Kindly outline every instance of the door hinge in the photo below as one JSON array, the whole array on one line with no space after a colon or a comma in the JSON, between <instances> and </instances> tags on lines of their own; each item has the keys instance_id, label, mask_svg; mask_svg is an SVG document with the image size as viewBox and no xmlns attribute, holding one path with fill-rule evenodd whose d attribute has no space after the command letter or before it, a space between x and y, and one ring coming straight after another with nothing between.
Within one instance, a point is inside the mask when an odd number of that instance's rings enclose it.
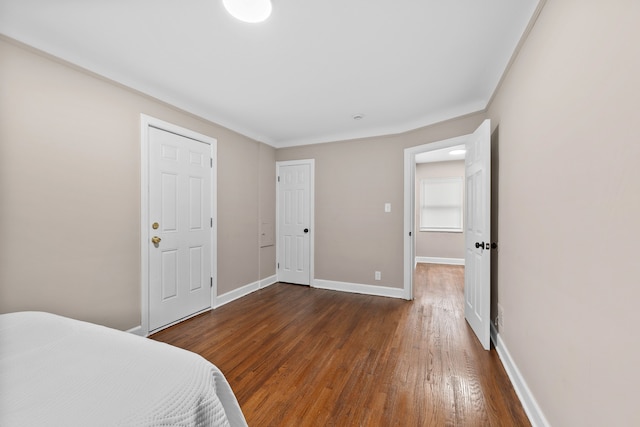
<instances>
[{"instance_id":1,"label":"door hinge","mask_svg":"<svg viewBox=\"0 0 640 427\"><path fill-rule=\"evenodd\" d=\"M410 230L409 234L410 238L412 236L412 232Z\"/></svg>"},{"instance_id":2,"label":"door hinge","mask_svg":"<svg viewBox=\"0 0 640 427\"><path fill-rule=\"evenodd\" d=\"M210 218L210 227L213 228L213 218Z\"/></svg>"},{"instance_id":3,"label":"door hinge","mask_svg":"<svg viewBox=\"0 0 640 427\"><path fill-rule=\"evenodd\" d=\"M214 278L210 277L210 288L214 287L213 286L213 279Z\"/></svg>"},{"instance_id":4,"label":"door hinge","mask_svg":"<svg viewBox=\"0 0 640 427\"><path fill-rule=\"evenodd\" d=\"M277 264L277 269L279 269L279 261Z\"/></svg>"},{"instance_id":5,"label":"door hinge","mask_svg":"<svg viewBox=\"0 0 640 427\"><path fill-rule=\"evenodd\" d=\"M213 158L210 158L210 165L212 169L213 166Z\"/></svg>"},{"instance_id":6,"label":"door hinge","mask_svg":"<svg viewBox=\"0 0 640 427\"><path fill-rule=\"evenodd\" d=\"M280 182L280 176L277 176L277 182Z\"/></svg>"}]
</instances>

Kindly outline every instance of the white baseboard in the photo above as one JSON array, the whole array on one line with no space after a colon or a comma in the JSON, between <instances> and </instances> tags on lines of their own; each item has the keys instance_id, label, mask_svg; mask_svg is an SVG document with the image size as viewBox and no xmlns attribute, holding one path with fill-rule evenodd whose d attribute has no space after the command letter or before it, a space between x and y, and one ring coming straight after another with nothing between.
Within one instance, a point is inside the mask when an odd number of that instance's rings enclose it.
<instances>
[{"instance_id":1,"label":"white baseboard","mask_svg":"<svg viewBox=\"0 0 640 427\"><path fill-rule=\"evenodd\" d=\"M214 308L217 308L230 302L243 297L249 294L258 290L269 286L278 282L277 275L274 275L260 280L241 287L226 293L218 296L215 300L215 304Z\"/></svg>"},{"instance_id":2,"label":"white baseboard","mask_svg":"<svg viewBox=\"0 0 640 427\"><path fill-rule=\"evenodd\" d=\"M278 280L277 275L274 275L261 280L260 281L260 286L259 284L260 289L267 287L278 282Z\"/></svg>"},{"instance_id":3,"label":"white baseboard","mask_svg":"<svg viewBox=\"0 0 640 427\"><path fill-rule=\"evenodd\" d=\"M498 334L497 330L493 322L491 323L490 324L490 335L491 341L494 345L497 351L498 343L497 345Z\"/></svg>"},{"instance_id":4,"label":"white baseboard","mask_svg":"<svg viewBox=\"0 0 640 427\"><path fill-rule=\"evenodd\" d=\"M525 381L496 329L492 323L491 328L491 336L500 359L505 369L529 419L533 427L551 427Z\"/></svg>"},{"instance_id":5,"label":"white baseboard","mask_svg":"<svg viewBox=\"0 0 640 427\"><path fill-rule=\"evenodd\" d=\"M404 289L370 285L341 282L315 279L312 282L312 286L316 288L339 291L369 295L389 297L401 299L404 299Z\"/></svg>"},{"instance_id":6,"label":"white baseboard","mask_svg":"<svg viewBox=\"0 0 640 427\"><path fill-rule=\"evenodd\" d=\"M275 275L252 283L218 296L214 300L214 309L222 306L230 302L243 297L262 288L269 286L277 282L277 276ZM146 337L141 326L137 326L127 331L127 332ZM186 318L163 327L163 329L183 321L188 319ZM206 310L194 314L188 317L189 318L211 309L207 308ZM153 331L154 333L159 331L161 329Z\"/></svg>"},{"instance_id":7,"label":"white baseboard","mask_svg":"<svg viewBox=\"0 0 640 427\"><path fill-rule=\"evenodd\" d=\"M235 300L243 297L247 295L260 289L261 281L257 281L241 287L228 292L224 294L220 295L215 298L215 304L214 309L224 305Z\"/></svg>"},{"instance_id":8,"label":"white baseboard","mask_svg":"<svg viewBox=\"0 0 640 427\"><path fill-rule=\"evenodd\" d=\"M436 264L459 265L465 265L465 258L452 258L430 257L421 257L415 256L415 263L427 263Z\"/></svg>"},{"instance_id":9,"label":"white baseboard","mask_svg":"<svg viewBox=\"0 0 640 427\"><path fill-rule=\"evenodd\" d=\"M139 325L126 331L126 332L131 333L135 335L146 337L142 329L142 326Z\"/></svg>"}]
</instances>

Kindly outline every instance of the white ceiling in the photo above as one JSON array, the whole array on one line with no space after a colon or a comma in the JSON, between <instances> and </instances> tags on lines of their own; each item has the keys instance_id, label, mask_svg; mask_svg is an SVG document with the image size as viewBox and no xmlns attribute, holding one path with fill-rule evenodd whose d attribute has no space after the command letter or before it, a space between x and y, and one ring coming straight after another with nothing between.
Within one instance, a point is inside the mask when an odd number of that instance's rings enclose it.
<instances>
[{"instance_id":1,"label":"white ceiling","mask_svg":"<svg viewBox=\"0 0 640 427\"><path fill-rule=\"evenodd\" d=\"M465 160L465 153L459 154L460 153L451 154L452 151L457 150L465 150L465 144L461 145L428 151L416 154L415 159L416 163L427 163L448 161Z\"/></svg>"},{"instance_id":2,"label":"white ceiling","mask_svg":"<svg viewBox=\"0 0 640 427\"><path fill-rule=\"evenodd\" d=\"M260 24L241 23L227 14L219 0L0 0L0 33L143 92L270 145L281 147L403 132L485 108L540 0L315 0L274 0L271 18ZM351 118L357 114L365 115L360 121Z\"/></svg>"}]
</instances>

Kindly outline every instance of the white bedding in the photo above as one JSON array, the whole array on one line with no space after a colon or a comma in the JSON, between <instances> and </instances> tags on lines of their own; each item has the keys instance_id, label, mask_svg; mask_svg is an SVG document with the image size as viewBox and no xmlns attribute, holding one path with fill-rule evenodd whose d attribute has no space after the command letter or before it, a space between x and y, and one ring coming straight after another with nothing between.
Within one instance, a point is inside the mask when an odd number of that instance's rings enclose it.
<instances>
[{"instance_id":1,"label":"white bedding","mask_svg":"<svg viewBox=\"0 0 640 427\"><path fill-rule=\"evenodd\" d=\"M246 422L231 388L220 370L197 354L165 344L117 330L41 312L20 312L0 315L0 426L66 426L247 426Z\"/></svg>"}]
</instances>

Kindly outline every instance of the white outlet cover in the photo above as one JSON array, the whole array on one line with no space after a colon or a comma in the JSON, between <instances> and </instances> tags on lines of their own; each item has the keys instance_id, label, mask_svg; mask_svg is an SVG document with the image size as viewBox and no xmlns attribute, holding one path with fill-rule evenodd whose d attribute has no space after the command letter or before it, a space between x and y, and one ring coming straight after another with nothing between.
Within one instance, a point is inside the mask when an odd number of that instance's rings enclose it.
<instances>
[{"instance_id":1,"label":"white outlet cover","mask_svg":"<svg viewBox=\"0 0 640 427\"><path fill-rule=\"evenodd\" d=\"M385 203L384 209L385 207L385 212L387 213L391 212L391 204L389 203Z\"/></svg>"}]
</instances>

